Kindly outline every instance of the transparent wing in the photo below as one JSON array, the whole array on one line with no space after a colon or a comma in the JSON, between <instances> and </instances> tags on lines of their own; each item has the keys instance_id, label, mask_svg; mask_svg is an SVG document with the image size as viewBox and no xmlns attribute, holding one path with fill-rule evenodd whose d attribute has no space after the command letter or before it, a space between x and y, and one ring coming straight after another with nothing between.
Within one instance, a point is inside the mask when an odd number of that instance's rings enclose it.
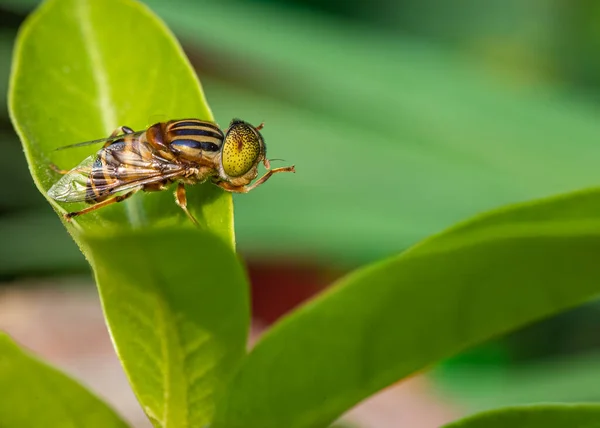
<instances>
[{"instance_id":1,"label":"transparent wing","mask_svg":"<svg viewBox=\"0 0 600 428\"><path fill-rule=\"evenodd\" d=\"M99 151L96 155L90 156L62 177L49 189L48 194L52 199L62 202L74 202L91 201L147 184L179 176L186 170L180 165L171 163L161 158L153 157L149 160L145 160L140 154L123 150L121 146L115 144Z\"/></svg>"},{"instance_id":2,"label":"transparent wing","mask_svg":"<svg viewBox=\"0 0 600 428\"><path fill-rule=\"evenodd\" d=\"M104 138L77 143L59 147L54 150L57 151L74 148L92 145L110 142L116 141L124 138L125 135L122 134L117 136ZM140 131L132 134L126 134L133 136L138 137L146 131Z\"/></svg>"},{"instance_id":3,"label":"transparent wing","mask_svg":"<svg viewBox=\"0 0 600 428\"><path fill-rule=\"evenodd\" d=\"M52 199L63 202L77 202L85 200L88 177L90 176L93 164L95 160L95 156L90 156L83 161L75 168L62 176L60 180L49 189L48 194Z\"/></svg>"}]
</instances>

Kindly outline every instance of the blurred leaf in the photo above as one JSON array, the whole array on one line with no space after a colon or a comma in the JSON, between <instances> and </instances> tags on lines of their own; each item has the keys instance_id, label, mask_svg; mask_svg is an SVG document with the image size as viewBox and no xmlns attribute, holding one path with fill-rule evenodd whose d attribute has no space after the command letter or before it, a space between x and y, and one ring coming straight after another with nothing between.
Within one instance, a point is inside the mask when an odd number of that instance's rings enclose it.
<instances>
[{"instance_id":1,"label":"blurred leaf","mask_svg":"<svg viewBox=\"0 0 600 428\"><path fill-rule=\"evenodd\" d=\"M7 335L0 332L0 383L3 393L0 402L0 419L2 428L37 428L41 427L82 428L123 428L127 426L107 405L85 388L59 371L39 361L20 349Z\"/></svg>"},{"instance_id":2,"label":"blurred leaf","mask_svg":"<svg viewBox=\"0 0 600 428\"><path fill-rule=\"evenodd\" d=\"M216 81L204 82L219 121L234 115L267 122L264 132L271 155L297 164L297 176L283 177L257 191L252 198L236 198L237 237L240 249L272 255L315 254L361 262L391 254L466 217L497 206L595 185L600 179L596 161L600 156L600 145L595 143L600 132L597 109L585 96L558 86L508 81L500 74L496 75L446 51L367 26L356 26L319 15L252 3L178 0L176 5L149 0L188 44L190 51L199 46L199 67L208 59L227 79L244 82L251 90ZM198 27L196 17L200 12L205 22Z\"/></svg>"},{"instance_id":3,"label":"blurred leaf","mask_svg":"<svg viewBox=\"0 0 600 428\"><path fill-rule=\"evenodd\" d=\"M22 274L49 274L59 272L90 271L87 264L79 249L73 243L68 234L57 220L55 215L49 207L43 207L38 210L30 212L23 212L13 215L0 217L0 236L2 236L2 245L0 245L0 276L8 276ZM43 247L40 243L44 243Z\"/></svg>"},{"instance_id":4,"label":"blurred leaf","mask_svg":"<svg viewBox=\"0 0 600 428\"><path fill-rule=\"evenodd\" d=\"M233 223L231 197L213 185L198 185L190 188L188 199L190 207L203 225L202 230L196 229L175 204L171 192L137 195L125 203L99 210L66 225L94 270L110 332L132 386L144 409L156 426L202 426L210 421L216 399L232 370L244 356L249 315L246 281L233 247ZM100 2L81 0L48 0L23 24L17 41L9 98L11 116L22 141L35 183L47 199L46 190L59 178L47 166L52 161L65 168L72 167L99 149L91 146L57 152L51 150L66 144L104 137L120 124L142 130L154 114L174 118L194 117L212 119L196 77L177 42L165 27L147 8L132 0L111 0ZM66 211L54 201L48 200L59 214Z\"/></svg>"},{"instance_id":5,"label":"blurred leaf","mask_svg":"<svg viewBox=\"0 0 600 428\"><path fill-rule=\"evenodd\" d=\"M257 2L180 0L169 2L147 0L183 40L201 68L207 66L223 80L202 79L220 123L236 116L267 123L264 132L271 156L297 165L296 176L281 176L254 192L252 196L236 198L237 238L241 251L269 257L310 256L324 264L334 260L355 264L392 254L466 217L497 206L595 185L600 179L596 159L600 158L600 145L596 144L600 129L596 108L584 95L557 86L507 80L503 72L486 70L458 55L376 28L339 21L327 16Z\"/></svg>"},{"instance_id":6,"label":"blurred leaf","mask_svg":"<svg viewBox=\"0 0 600 428\"><path fill-rule=\"evenodd\" d=\"M43 197L37 192L27 168L27 162L23 155L23 149L16 135L0 131L0 143L2 146L2 155L0 158L0 182L5 184L0 187L0 211L10 212L19 210L25 208L39 207L45 205Z\"/></svg>"},{"instance_id":7,"label":"blurred leaf","mask_svg":"<svg viewBox=\"0 0 600 428\"><path fill-rule=\"evenodd\" d=\"M600 427L600 405L588 404L571 405L552 404L527 407L504 408L479 414L444 426L448 428L504 428L508 427L515 428L535 428L539 427L550 428L595 428Z\"/></svg>"},{"instance_id":8,"label":"blurred leaf","mask_svg":"<svg viewBox=\"0 0 600 428\"><path fill-rule=\"evenodd\" d=\"M14 39L14 35L13 31L2 29L0 29L0 95L1 99L6 100L7 94L7 89L9 77L12 51L12 43ZM0 103L0 116L7 116L7 107L5 102Z\"/></svg>"},{"instance_id":9,"label":"blurred leaf","mask_svg":"<svg viewBox=\"0 0 600 428\"><path fill-rule=\"evenodd\" d=\"M584 354L545 360L513 367L481 366L474 365L434 371L433 375L437 389L445 395L452 396L454 402L470 412L488 410L503 406L511 406L544 402L560 402L571 403L600 401L600 356L597 351Z\"/></svg>"},{"instance_id":10,"label":"blurred leaf","mask_svg":"<svg viewBox=\"0 0 600 428\"><path fill-rule=\"evenodd\" d=\"M40 4L41 0L0 0L0 5L4 8L20 13L27 13Z\"/></svg>"},{"instance_id":11,"label":"blurred leaf","mask_svg":"<svg viewBox=\"0 0 600 428\"><path fill-rule=\"evenodd\" d=\"M321 296L290 315L268 332L252 351L235 377L223 406L218 412L217 427L233 428L247 426L248 419L261 428L286 426L292 428L325 426L358 402L394 382L479 342L584 302L600 292L600 266L596 260L600 248L600 191L595 190L567 195L506 208L473 219L425 241L397 257L375 264L351 274Z\"/></svg>"}]
</instances>

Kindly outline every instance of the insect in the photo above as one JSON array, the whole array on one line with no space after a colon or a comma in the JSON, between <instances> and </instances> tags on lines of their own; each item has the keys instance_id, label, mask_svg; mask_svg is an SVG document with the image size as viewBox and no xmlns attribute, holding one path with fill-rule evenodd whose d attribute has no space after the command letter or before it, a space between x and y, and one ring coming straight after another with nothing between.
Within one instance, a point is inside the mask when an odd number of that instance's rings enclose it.
<instances>
[{"instance_id":1,"label":"insect","mask_svg":"<svg viewBox=\"0 0 600 428\"><path fill-rule=\"evenodd\" d=\"M162 191L176 181L175 200L192 222L197 225L197 221L188 209L185 186L210 180L214 184L229 192L246 193L267 181L273 174L283 172L295 172L294 166L271 169L269 161L266 157L266 146L260 131L264 124L256 127L239 119L233 119L225 133L215 123L194 119L184 119L156 123L145 130L137 132L126 126L119 127L107 138L74 144L60 149L103 143L103 148L71 170L62 170L52 164L52 169L64 175L48 191L49 197L60 202L86 202L92 205L79 211L66 213L65 218L69 221L73 218L127 199L139 191ZM250 184L258 175L258 166L262 162L268 171L259 179Z\"/></svg>"}]
</instances>

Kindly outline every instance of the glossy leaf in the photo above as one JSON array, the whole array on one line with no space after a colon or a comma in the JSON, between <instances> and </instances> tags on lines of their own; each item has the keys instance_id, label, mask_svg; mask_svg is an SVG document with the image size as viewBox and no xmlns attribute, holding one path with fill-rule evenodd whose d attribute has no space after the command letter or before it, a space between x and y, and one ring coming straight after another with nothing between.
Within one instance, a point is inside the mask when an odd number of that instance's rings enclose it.
<instances>
[{"instance_id":1,"label":"glossy leaf","mask_svg":"<svg viewBox=\"0 0 600 428\"><path fill-rule=\"evenodd\" d=\"M110 324L117 351L126 368L134 389L146 412L157 426L164 427L202 426L210 420L215 404L234 368L238 365L245 352L246 331L244 322L248 316L247 296L239 290L245 282L244 272L226 244L213 235L204 231L168 228L151 232L136 231L122 234L117 237L94 237L89 239L97 281L106 316Z\"/></svg>"},{"instance_id":2,"label":"glossy leaf","mask_svg":"<svg viewBox=\"0 0 600 428\"><path fill-rule=\"evenodd\" d=\"M284 426L294 428L325 426L358 402L394 382L475 344L525 324L571 307L600 293L600 264L596 261L600 248L600 191L588 191L511 207L481 216L425 241L399 256L362 269L341 280L338 284L276 325L254 348L236 376L220 411L217 427L235 428L249 425L264 428Z\"/></svg>"},{"instance_id":3,"label":"glossy leaf","mask_svg":"<svg viewBox=\"0 0 600 428\"><path fill-rule=\"evenodd\" d=\"M175 203L171 191L136 195L127 201L81 217L66 226L93 268L110 332L130 382L144 409L155 425L160 427L203 426L211 420L216 400L232 370L244 356L249 315L246 279L234 250L231 196L212 185L189 186L188 205L201 223L201 229L195 228ZM182 50L167 28L144 6L133 0L48 0L23 24L16 45L9 95L11 117L23 144L31 172L38 189L44 194L59 177L47 166L51 161L63 168L72 167L101 147L88 146L56 152L58 146L104 137L121 124L140 130L156 120L191 117L212 119L201 88ZM58 214L80 208L83 204L60 205L49 200Z\"/></svg>"},{"instance_id":4,"label":"glossy leaf","mask_svg":"<svg viewBox=\"0 0 600 428\"><path fill-rule=\"evenodd\" d=\"M107 405L85 388L59 371L41 362L18 347L7 335L0 332L0 385L3 391L0 403L0 427L5 428L35 428L42 427L83 428L124 428L128 426Z\"/></svg>"},{"instance_id":5,"label":"glossy leaf","mask_svg":"<svg viewBox=\"0 0 600 428\"><path fill-rule=\"evenodd\" d=\"M600 406L596 404L585 404L571 405L551 404L549 405L539 405L508 408L485 412L444 426L446 428L539 428L600 428Z\"/></svg>"},{"instance_id":6,"label":"glossy leaf","mask_svg":"<svg viewBox=\"0 0 600 428\"><path fill-rule=\"evenodd\" d=\"M101 146L88 146L55 152L56 148L74 143L107 137L117 126L126 125L138 131L159 120L192 117L211 120L212 116L193 71L177 42L162 23L144 6L132 0L112 0L108 2L97 2L86 0L49 0L30 16L20 31L14 57L9 102L13 122L22 141L26 141L25 151L35 183L44 195L59 176L48 167L50 161L66 169L72 168L88 156L94 154ZM119 205L94 212L73 221L75 230L78 224L85 233L102 228L109 231L160 223L192 227L167 191L143 198L139 195ZM195 215L225 239L232 240L231 197L213 185L190 186L190 206ZM69 204L68 210L83 208L86 204ZM49 199L57 211L67 212L62 206ZM105 24L116 19L120 22L117 27Z\"/></svg>"}]
</instances>

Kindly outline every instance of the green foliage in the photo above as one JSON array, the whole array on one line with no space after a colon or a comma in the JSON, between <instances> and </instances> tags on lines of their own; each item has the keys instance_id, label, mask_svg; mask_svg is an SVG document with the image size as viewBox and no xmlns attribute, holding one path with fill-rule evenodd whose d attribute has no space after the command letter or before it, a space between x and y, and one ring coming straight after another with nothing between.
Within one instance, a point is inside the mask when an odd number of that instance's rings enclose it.
<instances>
[{"instance_id":1,"label":"green foliage","mask_svg":"<svg viewBox=\"0 0 600 428\"><path fill-rule=\"evenodd\" d=\"M69 169L98 150L96 146L53 152L56 148L73 143L106 137L118 126L124 125L143 130L155 117L170 118L194 117L213 119L199 84L181 48L165 26L143 6L131 1L98 3L79 0L65 1L48 1L31 15L21 30L15 51L9 101L13 121L25 148L32 175L43 195L57 179L57 174L47 168L50 162ZM92 213L74 221L80 227L73 227L73 232L93 233L101 229L103 233L152 224L190 226L179 208L172 203L172 196L164 192L144 198L136 197L117 207ZM231 196L212 186L195 186L190 192L191 210L204 224L227 240L232 240ZM116 19L120 22L118 28L105 24ZM55 201L48 199L58 211L65 212ZM123 37L123 28L137 37ZM70 206L76 209L84 204Z\"/></svg>"},{"instance_id":2,"label":"green foliage","mask_svg":"<svg viewBox=\"0 0 600 428\"><path fill-rule=\"evenodd\" d=\"M190 189L189 206L203 226L196 230L166 192L143 195L64 224L94 270L110 334L137 397L155 427L207 426L215 428L325 427L353 405L386 386L474 344L578 304L599 293L600 266L594 256L600 251L600 192L591 191L510 207L475 218L421 243L405 253L355 272L278 324L245 356L249 314L246 277L235 253L231 197L213 186L201 184ZM563 185L563 190L591 181L597 145L584 144L586 169L580 164L568 183L549 174L565 159L564 136L587 141L599 127L584 108L581 114L542 108L540 100L526 97L515 119L535 124L520 135L543 143L555 161L536 163L537 151L516 151L498 142L521 143L491 111L513 111L515 97L479 81L444 57L420 53L408 44L399 48L419 67L397 69L393 54L381 77L360 85L334 70L344 67L369 74L378 49L392 53L392 44L353 40L352 31L310 35L331 42L345 40L358 50L327 55L327 43L315 43L325 63L305 60L313 55L288 39L289 64L309 75L313 87L335 90L337 97L318 91L294 94L302 108L263 103L267 96L245 94L242 101L222 87L220 100L247 112L259 105L263 113L278 118L273 128L279 151L305 167L303 180L275 180L267 192L256 192L247 208L266 207L259 215L245 216L255 229L248 239L273 251L280 241L302 247L305 234L328 233L323 245L346 245L346 231L352 230L365 247L397 249L434 228L504 199L517 176L535 184L510 196L525 199ZM92 145L54 153L58 146L104 137L121 124L140 130L156 118L212 117L201 89L177 41L146 8L131 0L48 0L23 24L15 50L9 97L10 114L20 136L35 184L43 195L59 177L48 168L50 161L69 169L98 149ZM244 15L229 15L215 6L202 15L202 26L193 12L181 19L183 31L216 31L228 22L218 39L229 50L240 42L253 44L266 28ZM17 383L28 368L15 366L1 380L22 402L16 417L35 416L60 406L41 402L39 409L23 399L27 387L45 393L42 387ZM498 194L447 214L457 188L466 188L465 194L487 194L491 184ZM429 211L443 212L443 220L432 219L393 196L402 193L422 201ZM373 213L365 229L365 215L340 203L378 207L387 217ZM537 134L536 122L555 124L554 117L562 117L550 140ZM379 181L357 179L361 165L378 165ZM379 104L400 81L413 83L388 105ZM257 43L246 52L265 59L274 48ZM345 150L352 140L377 145L377 150ZM82 404L88 415L103 414L103 403ZM316 117L312 108L321 102L320 108L337 112L331 117ZM384 120L383 111L404 112L400 122ZM272 193L287 188L276 201L281 211L269 210ZM501 417L524 419L512 409L488 422L491 427ZM463 126L473 134L456 140L451 131ZM398 177L398 173L422 175L418 185ZM549 420L547 409L533 410L535 421ZM571 411L583 420L592 413L582 406ZM192 10L192 2L184 1L172 13ZM347 121L353 126L335 127L331 119ZM59 216L67 209L48 199ZM435 105L423 101L423 93L435 96ZM277 224L289 234L269 233ZM438 126L422 126L434 115ZM505 183L487 170L501 171ZM477 417L458 426L478 423ZM340 200L329 197L335 188ZM68 402L80 411L78 400ZM451 71L440 77L439 68Z\"/></svg>"},{"instance_id":3,"label":"green foliage","mask_svg":"<svg viewBox=\"0 0 600 428\"><path fill-rule=\"evenodd\" d=\"M553 405L543 405L516 407L485 412L445 426L445 428L531 428L535 427L554 428L600 428L600 406L591 404L567 405L551 404Z\"/></svg>"},{"instance_id":4,"label":"green foliage","mask_svg":"<svg viewBox=\"0 0 600 428\"><path fill-rule=\"evenodd\" d=\"M24 352L6 334L0 333L0 383L2 390L2 398L0 402L0 425L4 428L36 428L43 427L80 428L126 428L127 426L111 409L75 381Z\"/></svg>"},{"instance_id":5,"label":"green foliage","mask_svg":"<svg viewBox=\"0 0 600 428\"><path fill-rule=\"evenodd\" d=\"M550 82L513 80L505 75L503 66L486 68L429 43L424 43L361 21L361 26L267 2L205 0L146 0L182 40L200 69L211 71L201 77L216 118L223 124L234 116L266 122L265 134L270 157L287 159L300 167L296 176L282 174L249 196L236 197L236 240L240 249L256 257L309 256L322 263L334 261L353 267L395 253L471 215L509 203L523 201L595 185L600 179L596 161L600 156L600 145L595 143L600 132L595 106L583 95ZM2 0L2 4L23 10L38 0ZM485 8L473 2L449 6L459 17L461 8ZM507 21L515 22L510 8L498 7L493 16L508 12ZM363 178L367 170L376 169L376 178ZM541 54L537 49L525 58ZM537 9L527 5L528 14ZM23 238L9 235L10 241ZM365 228L365 216L371 220Z\"/></svg>"},{"instance_id":6,"label":"green foliage","mask_svg":"<svg viewBox=\"0 0 600 428\"><path fill-rule=\"evenodd\" d=\"M161 229L152 232L134 231L107 238L90 238L89 244L93 251L96 278L105 313L118 354L124 365L135 392L149 417L160 427L202 426L209 422L216 402L233 369L238 365L245 352L248 311L247 297L244 292L245 276L236 259L231 256L231 250L220 240L205 231Z\"/></svg>"},{"instance_id":7,"label":"green foliage","mask_svg":"<svg viewBox=\"0 0 600 428\"><path fill-rule=\"evenodd\" d=\"M358 25L265 2L175 0L177 5L159 0L146 0L189 47L209 51L219 73L239 83L235 85L207 76L203 79L215 116L222 121L233 115L263 119L271 156L293 161L298 167L297 177L279 177L251 198L236 198L236 238L241 249L264 256L317 254L321 260L339 260L353 266L387 257L467 217L500 206L592 186L600 181L600 145L595 144L600 131L596 107L583 95L548 82L512 80L502 67L487 69L434 45L362 22ZM515 24L509 8L490 9L475 2L457 4L441 2L461 17L460 8L474 7L509 13L510 22ZM390 8L399 8L406 2L390 2ZM203 15L203 25L197 25L196 15ZM271 208L275 197L278 201L277 210Z\"/></svg>"},{"instance_id":8,"label":"green foliage","mask_svg":"<svg viewBox=\"0 0 600 428\"><path fill-rule=\"evenodd\" d=\"M125 203L97 211L67 224L68 229L93 268L110 332L126 372L146 413L159 427L200 426L210 421L217 397L223 388L228 375L244 356L249 315L246 279L233 247L232 198L212 185L199 185L191 189L188 199L191 209L202 222L201 230L195 229L174 202L169 192L134 197ZM179 45L162 23L143 6L130 0L111 0L100 2L81 0L50 0L42 5L23 25L16 45L9 100L12 119L22 141L34 181L43 195L59 177L47 167L50 161L68 169L99 149L95 145L57 152L52 150L62 145L104 137L121 124L141 130L156 113L171 118L194 117L212 119L197 80ZM66 209L49 199L57 213L62 214Z\"/></svg>"},{"instance_id":9,"label":"green foliage","mask_svg":"<svg viewBox=\"0 0 600 428\"><path fill-rule=\"evenodd\" d=\"M427 240L399 256L357 271L274 327L250 354L237 374L217 420L223 428L242 427L249 418L263 428L286 426L292 428L324 426L356 403L382 388L465 348L520 326L569 308L593 297L599 293L600 266L596 256L600 250L600 191L588 191L507 208L474 219Z\"/></svg>"},{"instance_id":10,"label":"green foliage","mask_svg":"<svg viewBox=\"0 0 600 428\"><path fill-rule=\"evenodd\" d=\"M597 402L600 398L600 354L598 351L566 354L561 357L546 357L541 364L538 359L526 364L500 365L469 364L452 366L448 363L432 372L431 376L439 393L451 397L458 406L468 408L469 413L492 410L501 407L535 403L568 403ZM578 331L573 328L565 328L565 334L574 341L586 329L580 327ZM592 317L589 324L590 334L595 334L596 321ZM560 335L545 340L560 341ZM584 312L583 308L579 308L579 313ZM591 304L597 304L597 299Z\"/></svg>"}]
</instances>

